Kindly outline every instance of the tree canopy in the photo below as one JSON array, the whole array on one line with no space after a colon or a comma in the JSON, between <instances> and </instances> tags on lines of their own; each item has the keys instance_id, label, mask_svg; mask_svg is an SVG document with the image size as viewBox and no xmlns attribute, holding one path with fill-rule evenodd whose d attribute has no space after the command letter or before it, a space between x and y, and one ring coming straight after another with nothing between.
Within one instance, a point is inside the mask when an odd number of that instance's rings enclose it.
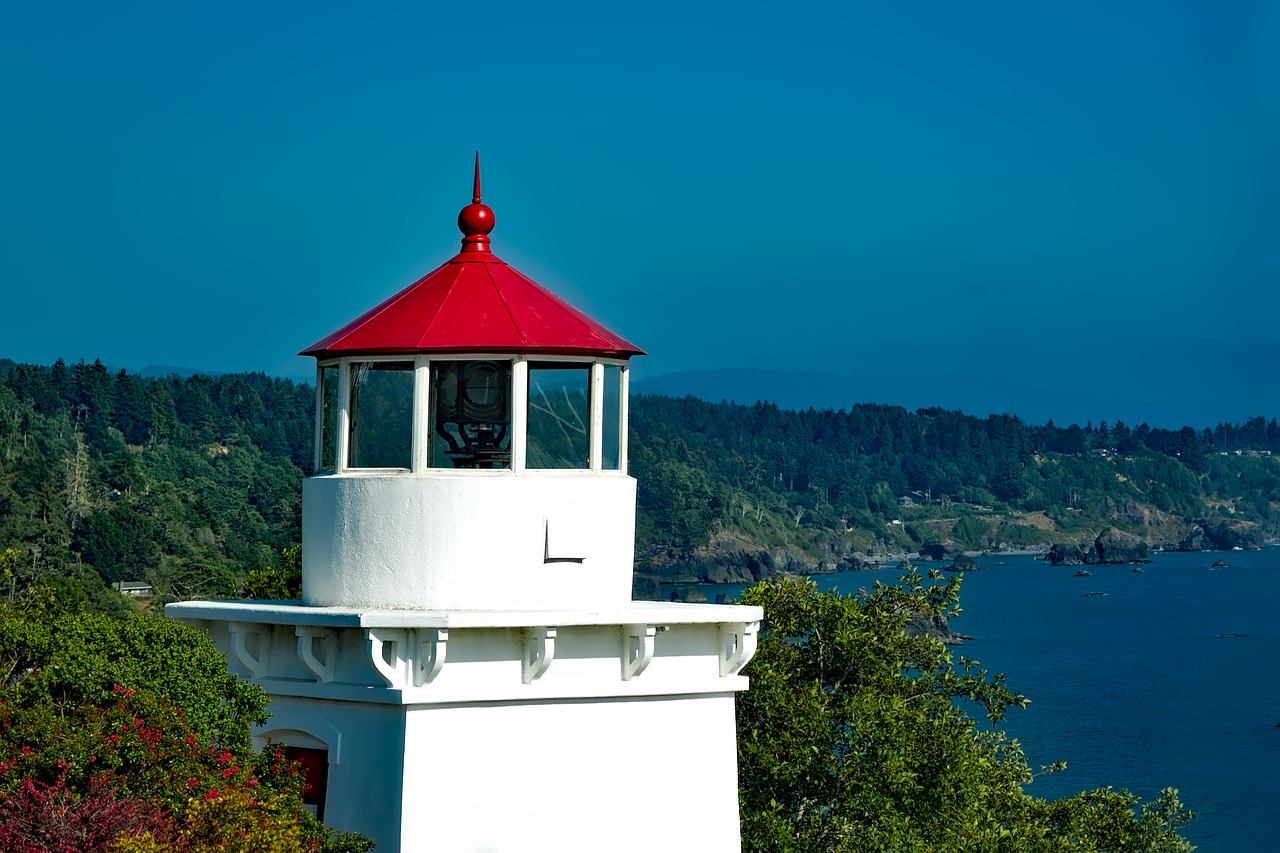
<instances>
[{"instance_id":1,"label":"tree canopy","mask_svg":"<svg viewBox=\"0 0 1280 853\"><path fill-rule=\"evenodd\" d=\"M1054 802L1035 798L1022 790L1034 778L1019 746L994 727L1009 710L1026 706L1028 700L971 660L954 661L940 641L903 631L914 614L952 616L958 604L959 575L947 582L910 573L899 585L880 585L853 597L819 592L813 582L789 578L757 584L744 591L740 602L764 607L765 617L756 654L745 670L752 684L737 702L743 850L764 853L863 851L1014 853L1062 851L1168 853L1193 849L1176 833L1191 817L1170 789L1145 805L1126 791L1099 789Z\"/></svg>"},{"instance_id":2,"label":"tree canopy","mask_svg":"<svg viewBox=\"0 0 1280 853\"><path fill-rule=\"evenodd\" d=\"M0 603L0 849L30 853L227 853L358 853L372 846L363 836L330 832L303 807L304 779L275 744L254 752L249 726L267 719L267 695L258 687L233 677L209 639L188 626L158 617L136 615L118 619L86 611L86 600L67 593L66 584L37 584L11 603Z\"/></svg>"}]
</instances>

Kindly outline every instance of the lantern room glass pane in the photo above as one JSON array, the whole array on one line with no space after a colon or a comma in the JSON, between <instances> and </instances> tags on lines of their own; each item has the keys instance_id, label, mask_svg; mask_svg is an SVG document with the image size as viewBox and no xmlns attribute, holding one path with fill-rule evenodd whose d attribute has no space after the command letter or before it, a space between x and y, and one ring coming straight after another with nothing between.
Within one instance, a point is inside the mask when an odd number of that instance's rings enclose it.
<instances>
[{"instance_id":1,"label":"lantern room glass pane","mask_svg":"<svg viewBox=\"0 0 1280 853\"><path fill-rule=\"evenodd\" d=\"M338 415L341 405L338 396L338 383L339 375L337 366L326 366L321 369L321 440L320 471L336 471L336 451L338 420Z\"/></svg>"},{"instance_id":2,"label":"lantern room glass pane","mask_svg":"<svg viewBox=\"0 0 1280 853\"><path fill-rule=\"evenodd\" d=\"M413 363L387 362L363 362L352 365L350 419L350 468L411 468L411 455L413 396Z\"/></svg>"},{"instance_id":3,"label":"lantern room glass pane","mask_svg":"<svg viewBox=\"0 0 1280 853\"><path fill-rule=\"evenodd\" d=\"M454 361L433 361L431 365L431 396L430 466L439 468L502 469L511 466L511 362L494 360Z\"/></svg>"},{"instance_id":4,"label":"lantern room glass pane","mask_svg":"<svg viewBox=\"0 0 1280 853\"><path fill-rule=\"evenodd\" d=\"M603 387L603 431L601 468L605 470L620 470L622 429L621 414L621 380L622 368L617 365L605 365Z\"/></svg>"},{"instance_id":5,"label":"lantern room glass pane","mask_svg":"<svg viewBox=\"0 0 1280 853\"><path fill-rule=\"evenodd\" d=\"M528 372L528 438L526 448L526 466L530 468L553 469L586 469L590 467L590 365L542 363L530 364Z\"/></svg>"}]
</instances>

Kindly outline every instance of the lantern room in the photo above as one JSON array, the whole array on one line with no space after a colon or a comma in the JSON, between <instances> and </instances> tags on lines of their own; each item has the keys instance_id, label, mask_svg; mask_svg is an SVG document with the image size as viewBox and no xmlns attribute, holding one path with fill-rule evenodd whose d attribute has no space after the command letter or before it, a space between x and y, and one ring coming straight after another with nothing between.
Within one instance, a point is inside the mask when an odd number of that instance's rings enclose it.
<instances>
[{"instance_id":1,"label":"lantern room","mask_svg":"<svg viewBox=\"0 0 1280 853\"><path fill-rule=\"evenodd\" d=\"M494 211L481 201L478 157L472 201L459 212L462 250L442 266L301 353L318 359L315 473L304 485L303 596L314 605L487 609L613 605L630 601L635 482L626 475L628 360L642 351L505 263L491 251L489 234L495 225Z\"/></svg>"}]
</instances>

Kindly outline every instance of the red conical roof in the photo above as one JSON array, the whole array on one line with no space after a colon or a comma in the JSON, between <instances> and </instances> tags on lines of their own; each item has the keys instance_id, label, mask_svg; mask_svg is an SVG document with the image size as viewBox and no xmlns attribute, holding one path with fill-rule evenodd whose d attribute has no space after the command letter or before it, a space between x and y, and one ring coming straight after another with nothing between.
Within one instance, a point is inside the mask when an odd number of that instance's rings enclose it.
<instances>
[{"instance_id":1,"label":"red conical roof","mask_svg":"<svg viewBox=\"0 0 1280 853\"><path fill-rule=\"evenodd\" d=\"M590 355L623 358L645 353L491 254L488 235L494 224L493 211L480 201L478 154L473 201L460 212L458 223L464 235L462 251L436 270L300 353L320 359L356 355L444 352L495 352Z\"/></svg>"}]
</instances>

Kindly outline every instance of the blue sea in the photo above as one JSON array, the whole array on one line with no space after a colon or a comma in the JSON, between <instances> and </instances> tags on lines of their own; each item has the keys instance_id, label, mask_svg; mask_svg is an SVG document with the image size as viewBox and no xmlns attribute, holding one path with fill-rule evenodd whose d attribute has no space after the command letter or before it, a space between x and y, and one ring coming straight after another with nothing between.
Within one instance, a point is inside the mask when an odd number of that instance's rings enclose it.
<instances>
[{"instance_id":1,"label":"blue sea","mask_svg":"<svg viewBox=\"0 0 1280 853\"><path fill-rule=\"evenodd\" d=\"M1032 699L1027 710L1011 710L1003 728L1020 741L1033 768L1064 760L1068 769L1033 781L1028 792L1049 799L1108 784L1150 799L1163 787L1173 787L1198 817L1183 833L1203 851L1280 851L1280 574L1280 547L1258 551L1159 553L1138 574L1129 566L1089 566L1090 577L1075 577L1076 568L1054 567L1030 557L991 556L975 558L982 570L965 574L961 592L962 613L952 621L952 630L975 637L955 651L1007 676L1010 687ZM853 592L877 579L892 581L896 570L817 576L818 587ZM709 599L721 591L735 593L742 587L706 587ZM1212 569L1219 558L1230 565Z\"/></svg>"}]
</instances>

